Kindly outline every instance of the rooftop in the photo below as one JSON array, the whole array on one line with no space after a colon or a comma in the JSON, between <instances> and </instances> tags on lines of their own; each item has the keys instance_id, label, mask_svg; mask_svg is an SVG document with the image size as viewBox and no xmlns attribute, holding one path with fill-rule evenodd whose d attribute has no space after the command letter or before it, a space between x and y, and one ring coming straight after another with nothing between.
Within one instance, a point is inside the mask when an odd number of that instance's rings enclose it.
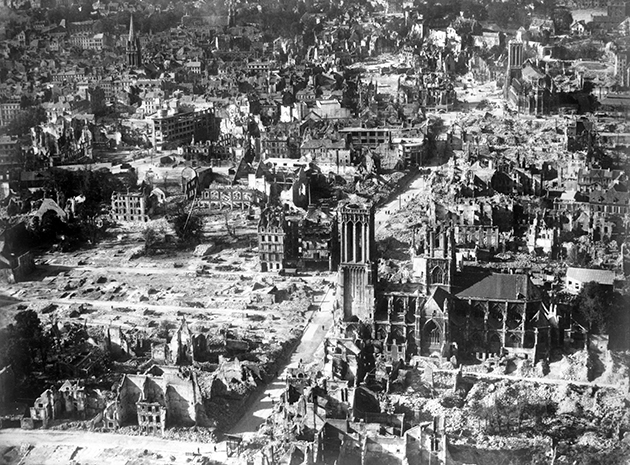
<instances>
[{"instance_id":1,"label":"rooftop","mask_svg":"<svg viewBox=\"0 0 630 465\"><path fill-rule=\"evenodd\" d=\"M594 282L606 285L613 285L615 277L615 272L608 270L593 269L585 268L580 268L568 267L566 274L567 279L569 279L585 283L588 282Z\"/></svg>"},{"instance_id":2,"label":"rooftop","mask_svg":"<svg viewBox=\"0 0 630 465\"><path fill-rule=\"evenodd\" d=\"M504 300L518 300L522 301L529 300L538 300L540 297L538 290L527 275L523 274L509 274L495 273L486 277L457 294L457 298L466 299L470 298L475 299Z\"/></svg>"}]
</instances>

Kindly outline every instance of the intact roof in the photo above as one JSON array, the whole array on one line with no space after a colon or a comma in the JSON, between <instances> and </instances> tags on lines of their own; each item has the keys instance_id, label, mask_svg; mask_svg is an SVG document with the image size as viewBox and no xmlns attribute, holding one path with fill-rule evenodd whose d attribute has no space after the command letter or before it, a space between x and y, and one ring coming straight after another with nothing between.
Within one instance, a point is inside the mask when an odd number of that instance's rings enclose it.
<instances>
[{"instance_id":1,"label":"intact roof","mask_svg":"<svg viewBox=\"0 0 630 465\"><path fill-rule=\"evenodd\" d=\"M533 65L528 63L527 65L523 67L522 72L523 77L529 79L541 79L545 77L545 73L544 73L538 68Z\"/></svg>"},{"instance_id":2,"label":"intact roof","mask_svg":"<svg viewBox=\"0 0 630 465\"><path fill-rule=\"evenodd\" d=\"M532 282L528 276L524 274L510 274L494 273L484 278L478 282L458 293L457 297L461 299L466 299L470 298L475 299L504 300L540 300L540 292Z\"/></svg>"},{"instance_id":3,"label":"intact roof","mask_svg":"<svg viewBox=\"0 0 630 465\"><path fill-rule=\"evenodd\" d=\"M431 294L430 299L436 302L437 305L442 309L444 309L444 302L451 297L448 291L439 286L435 288Z\"/></svg>"},{"instance_id":4,"label":"intact roof","mask_svg":"<svg viewBox=\"0 0 630 465\"><path fill-rule=\"evenodd\" d=\"M615 277L615 272L608 270L593 269L585 268L580 268L568 267L566 274L567 279L583 282L583 283L590 282L596 282L600 284L613 285Z\"/></svg>"}]
</instances>

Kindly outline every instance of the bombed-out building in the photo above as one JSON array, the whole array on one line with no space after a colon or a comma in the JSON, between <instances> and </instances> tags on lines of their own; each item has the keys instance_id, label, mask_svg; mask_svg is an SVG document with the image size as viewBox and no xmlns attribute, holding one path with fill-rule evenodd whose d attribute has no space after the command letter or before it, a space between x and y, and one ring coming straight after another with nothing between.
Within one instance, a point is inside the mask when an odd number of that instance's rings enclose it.
<instances>
[{"instance_id":1,"label":"bombed-out building","mask_svg":"<svg viewBox=\"0 0 630 465\"><path fill-rule=\"evenodd\" d=\"M345 337L357 337L367 342L390 363L400 360L405 361L416 355L449 358L453 356L472 356L482 359L507 353L534 360L548 357L551 339L551 329L542 292L534 285L527 275L458 271L456 259L455 228L448 226L426 227L421 233L415 233L412 248L413 271L404 282L376 281L376 270L372 260L377 260L373 246L373 217L369 206L346 203L339 208L339 221L341 257L337 303ZM348 348L342 344L330 342L329 360L341 355L345 366L335 370L349 372L350 362Z\"/></svg>"},{"instance_id":2,"label":"bombed-out building","mask_svg":"<svg viewBox=\"0 0 630 465\"><path fill-rule=\"evenodd\" d=\"M138 375L125 374L118 389L116 400L117 416L120 426L131 424L138 424L144 432L155 434L159 432L163 433L166 427L171 425L192 426L197 423L198 410L202 401L200 390L194 372L185 373L178 368L162 367L155 365L144 374Z\"/></svg>"},{"instance_id":3,"label":"bombed-out building","mask_svg":"<svg viewBox=\"0 0 630 465\"><path fill-rule=\"evenodd\" d=\"M508 45L508 64L505 81L504 94L509 106L520 112L539 115L549 113L554 109L553 98L555 92L552 79L543 71L529 61L524 60L523 48L524 44L520 41L510 41Z\"/></svg>"},{"instance_id":4,"label":"bombed-out building","mask_svg":"<svg viewBox=\"0 0 630 465\"><path fill-rule=\"evenodd\" d=\"M277 206L268 206L261 212L261 216L258 227L258 234L259 254L261 265L261 271L265 272L270 271L279 271L287 267L294 267L298 256L298 232L299 218L292 216L286 212L283 207Z\"/></svg>"}]
</instances>

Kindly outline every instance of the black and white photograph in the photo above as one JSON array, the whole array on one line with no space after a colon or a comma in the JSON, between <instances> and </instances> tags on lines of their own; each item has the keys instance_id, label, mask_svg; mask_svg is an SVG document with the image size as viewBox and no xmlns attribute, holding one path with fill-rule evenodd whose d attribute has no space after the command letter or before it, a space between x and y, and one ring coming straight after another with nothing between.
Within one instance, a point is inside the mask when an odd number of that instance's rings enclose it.
<instances>
[{"instance_id":1,"label":"black and white photograph","mask_svg":"<svg viewBox=\"0 0 630 465\"><path fill-rule=\"evenodd\" d=\"M630 465L630 0L0 0L0 465Z\"/></svg>"}]
</instances>

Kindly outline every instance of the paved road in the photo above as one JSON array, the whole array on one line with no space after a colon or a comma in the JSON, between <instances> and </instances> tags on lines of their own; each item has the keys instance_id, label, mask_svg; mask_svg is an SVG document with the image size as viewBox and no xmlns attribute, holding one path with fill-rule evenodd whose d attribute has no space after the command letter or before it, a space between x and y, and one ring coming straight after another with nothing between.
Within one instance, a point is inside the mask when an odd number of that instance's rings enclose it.
<instances>
[{"instance_id":1,"label":"paved road","mask_svg":"<svg viewBox=\"0 0 630 465\"><path fill-rule=\"evenodd\" d=\"M232 429L229 433L236 434L255 432L258 428L271 414L273 402L277 400L283 392L285 387L286 367L297 365L301 360L304 365L308 365L316 361L314 356L322 344L327 333L333 325L333 318L332 307L334 299L334 288L330 288L321 304L321 311L314 312L312 319L305 329L300 343L292 355L290 360L282 368L281 372L253 402L251 406L241 419Z\"/></svg>"}]
</instances>

